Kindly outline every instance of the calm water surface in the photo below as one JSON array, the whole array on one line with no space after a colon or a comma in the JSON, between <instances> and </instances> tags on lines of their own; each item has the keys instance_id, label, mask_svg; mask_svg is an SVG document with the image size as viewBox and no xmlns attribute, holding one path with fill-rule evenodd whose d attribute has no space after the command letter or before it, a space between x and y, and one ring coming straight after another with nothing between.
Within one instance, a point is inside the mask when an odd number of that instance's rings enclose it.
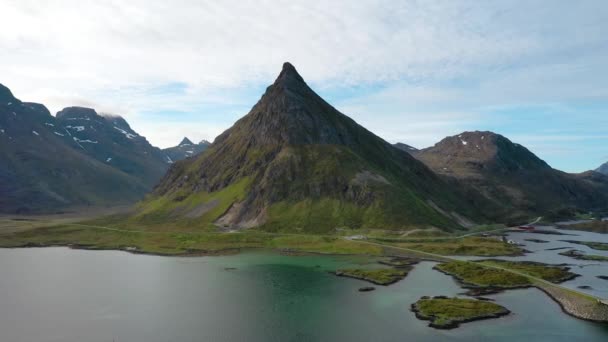
<instances>
[{"instance_id":1,"label":"calm water surface","mask_svg":"<svg viewBox=\"0 0 608 342\"><path fill-rule=\"evenodd\" d=\"M232 256L183 258L134 255L117 251L81 251L64 248L43 248L39 249L0 249L0 341L14 342L61 341L151 342L158 341L447 341L608 341L608 327L575 319L563 314L556 303L536 289L516 290L493 296L497 302L509 308L514 314L500 319L466 324L455 330L439 331L427 327L428 322L417 320L409 310L409 305L424 295L455 295L463 291L451 278L432 270L433 263L425 262L418 265L406 279L390 287L380 287L372 293L359 293L357 289L368 284L357 280L335 277L326 272L340 267L368 264L374 260L355 257L307 256L301 257L282 256L269 252L250 252Z\"/></svg>"}]
</instances>

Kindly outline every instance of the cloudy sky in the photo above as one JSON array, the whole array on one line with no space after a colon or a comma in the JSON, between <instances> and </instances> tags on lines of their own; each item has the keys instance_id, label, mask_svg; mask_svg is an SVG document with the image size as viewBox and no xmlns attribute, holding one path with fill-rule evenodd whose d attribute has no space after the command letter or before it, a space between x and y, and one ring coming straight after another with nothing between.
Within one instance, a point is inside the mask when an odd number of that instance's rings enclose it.
<instances>
[{"instance_id":1,"label":"cloudy sky","mask_svg":"<svg viewBox=\"0 0 608 342\"><path fill-rule=\"evenodd\" d=\"M591 169L608 160L608 1L449 1L261 1L143 0L117 1L57 0L52 1L0 0L0 83L7 85L20 100L44 103L53 113L68 105L82 105L125 116L134 129L162 148L177 144L184 135L194 140L212 139L248 111L279 72L283 61L291 61L311 86L337 108L388 141L401 141L417 147L427 147L448 135L470 130L493 130L525 145L556 168L574 172Z\"/></svg>"}]
</instances>

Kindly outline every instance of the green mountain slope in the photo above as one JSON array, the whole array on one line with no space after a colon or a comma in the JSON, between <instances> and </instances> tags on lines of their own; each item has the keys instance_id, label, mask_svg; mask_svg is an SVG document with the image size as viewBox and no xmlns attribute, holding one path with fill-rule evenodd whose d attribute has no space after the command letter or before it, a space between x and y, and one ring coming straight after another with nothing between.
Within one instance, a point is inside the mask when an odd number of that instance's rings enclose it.
<instances>
[{"instance_id":1,"label":"green mountain slope","mask_svg":"<svg viewBox=\"0 0 608 342\"><path fill-rule=\"evenodd\" d=\"M195 227L208 227L213 224L234 228L260 227L267 230L327 232L339 227L360 228L405 229L415 226L434 226L446 229L458 228L467 221L464 217L475 219L482 217L473 209L475 199L462 200L460 190L439 178L422 163L373 134L331 106L309 88L291 64L286 63L278 77L250 112L217 138L205 153L174 164L149 198L141 204L131 221L148 224L165 223Z\"/></svg>"}]
</instances>

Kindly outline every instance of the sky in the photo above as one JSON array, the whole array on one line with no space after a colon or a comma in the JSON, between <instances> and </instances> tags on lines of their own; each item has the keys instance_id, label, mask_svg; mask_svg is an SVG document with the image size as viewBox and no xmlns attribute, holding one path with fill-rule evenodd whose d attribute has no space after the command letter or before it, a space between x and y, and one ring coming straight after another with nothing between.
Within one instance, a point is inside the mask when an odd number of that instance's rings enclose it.
<instances>
[{"instance_id":1,"label":"sky","mask_svg":"<svg viewBox=\"0 0 608 342\"><path fill-rule=\"evenodd\" d=\"M101 112L121 115L156 147L176 146L184 135L195 141L212 140L249 110L280 71L283 62L291 61L311 87L331 104L389 142L403 142L419 148L428 147L447 136L474 130L491 130L525 146L554 167L571 173L594 169L608 159L608 2L547 0L505 1L410 0L304 1L267 1L141 0L119 1L56 0L52 1L0 0L0 81L21 100L45 104L53 114L69 105L90 106Z\"/></svg>"}]
</instances>

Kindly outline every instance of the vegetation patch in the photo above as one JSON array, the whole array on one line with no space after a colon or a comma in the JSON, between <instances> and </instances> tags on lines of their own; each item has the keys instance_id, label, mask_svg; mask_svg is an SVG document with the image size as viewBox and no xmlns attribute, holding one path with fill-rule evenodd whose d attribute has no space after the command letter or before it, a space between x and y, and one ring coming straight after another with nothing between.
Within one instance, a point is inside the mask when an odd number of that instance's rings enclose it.
<instances>
[{"instance_id":1,"label":"vegetation patch","mask_svg":"<svg viewBox=\"0 0 608 342\"><path fill-rule=\"evenodd\" d=\"M450 298L442 296L434 297L428 297L426 296L411 305L411 309L415 314L418 319L430 321L429 326L438 329L451 329L456 328L462 323L494 318L498 318L509 314L511 312L504 307L488 301L474 299Z\"/></svg>"},{"instance_id":2,"label":"vegetation patch","mask_svg":"<svg viewBox=\"0 0 608 342\"><path fill-rule=\"evenodd\" d=\"M458 239L415 239L409 240L387 239L375 239L377 240L392 245L396 247L413 249L429 253L444 255L473 256L516 256L523 255L524 250L517 246L503 242L495 238L489 237L467 237Z\"/></svg>"},{"instance_id":3,"label":"vegetation patch","mask_svg":"<svg viewBox=\"0 0 608 342\"><path fill-rule=\"evenodd\" d=\"M234 233L224 233L204 231L198 232L181 232L122 230L69 224L33 229L7 234L0 234L0 247L69 246L74 248L126 250L130 252L169 255L214 254L246 248L288 249L298 251L333 254L353 254L382 255L383 247L363 244L337 237L332 237L309 235L289 235L271 234L252 230Z\"/></svg>"},{"instance_id":4,"label":"vegetation patch","mask_svg":"<svg viewBox=\"0 0 608 342\"><path fill-rule=\"evenodd\" d=\"M585 254L583 252L576 250L571 250L559 253L561 255L570 257L578 260L595 261L604 262L608 262L608 257L606 256L595 255Z\"/></svg>"},{"instance_id":5,"label":"vegetation patch","mask_svg":"<svg viewBox=\"0 0 608 342\"><path fill-rule=\"evenodd\" d=\"M433 269L452 276L458 280L466 287L480 287L500 290L504 289L521 288L528 287L532 285L531 281L525 276L514 274L505 270L495 269L483 266L473 262L469 262L453 261L436 265Z\"/></svg>"},{"instance_id":6,"label":"vegetation patch","mask_svg":"<svg viewBox=\"0 0 608 342\"><path fill-rule=\"evenodd\" d=\"M598 242L583 241L569 240L561 240L559 241L566 242L573 244L583 245L596 250L601 250L608 251L608 243Z\"/></svg>"},{"instance_id":7,"label":"vegetation patch","mask_svg":"<svg viewBox=\"0 0 608 342\"><path fill-rule=\"evenodd\" d=\"M477 262L481 264L512 270L537 278L554 283L560 283L577 277L580 275L570 272L570 268L562 266L551 265L529 261L514 261L496 260L490 259L492 260L481 260Z\"/></svg>"},{"instance_id":8,"label":"vegetation patch","mask_svg":"<svg viewBox=\"0 0 608 342\"><path fill-rule=\"evenodd\" d=\"M386 286L397 282L403 279L408 275L408 271L403 269L342 269L334 272L335 275L343 277L347 277L367 281L377 285L381 285Z\"/></svg>"}]
</instances>

